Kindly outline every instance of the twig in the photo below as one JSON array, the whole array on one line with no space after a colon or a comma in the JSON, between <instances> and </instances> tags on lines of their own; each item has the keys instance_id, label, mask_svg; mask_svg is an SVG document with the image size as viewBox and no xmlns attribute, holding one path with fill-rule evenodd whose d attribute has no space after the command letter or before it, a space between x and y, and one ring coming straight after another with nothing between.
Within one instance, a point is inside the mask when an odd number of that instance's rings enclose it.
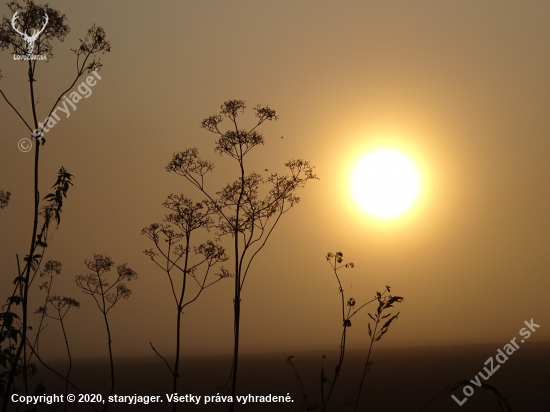
<instances>
[{"instance_id":1,"label":"twig","mask_svg":"<svg viewBox=\"0 0 550 412\"><path fill-rule=\"evenodd\" d=\"M170 371L173 376L174 374L174 373L171 368L167 361L155 348L150 341L150 345L156 354L163 360Z\"/></svg>"}]
</instances>

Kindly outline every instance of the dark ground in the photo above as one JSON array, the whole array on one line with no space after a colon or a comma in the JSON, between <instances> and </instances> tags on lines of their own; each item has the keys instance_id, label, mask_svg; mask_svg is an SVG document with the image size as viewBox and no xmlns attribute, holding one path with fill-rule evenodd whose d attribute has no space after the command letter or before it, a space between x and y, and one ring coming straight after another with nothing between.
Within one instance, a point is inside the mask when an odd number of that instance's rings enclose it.
<instances>
[{"instance_id":1,"label":"dark ground","mask_svg":"<svg viewBox=\"0 0 550 412\"><path fill-rule=\"evenodd\" d=\"M453 384L467 378L469 380L485 367L484 362L507 342L493 344L389 349L375 346L372 359L374 363L368 375L358 410L378 412L418 412L448 384ZM525 342L486 383L495 387L509 400L514 412L550 412L550 342ZM295 402L270 404L255 403L237 406L236 411L298 411L304 403L299 384L286 360L291 353L258 355L242 355L239 374L238 395L290 395ZM115 370L117 380L115 393L121 395L162 395L163 403L143 405L110 404L109 411L167 411L171 409L165 394L172 394L169 372L160 359L152 356L146 359L116 359ZM182 363L182 374L179 395L217 395L217 384L223 383L229 374L230 357L186 357ZM110 388L108 365L105 361L74 361L72 380L88 394L99 393L106 397ZM442 394L426 408L425 412L442 412L500 411L494 393L473 386L476 392L461 407L451 398L451 394ZM364 365L364 353L348 352L328 411L337 411L343 404L344 397L355 389ZM299 353L292 353L296 367L304 383L310 405L319 398L319 376L321 353ZM41 381L48 387L48 393L64 393L63 384L59 379L39 366L40 372L33 382ZM202 397L200 405L185 403L179 404L178 411L229 411L228 405L216 403L204 405ZM336 363L336 353L326 353L325 370L330 377ZM94 411L89 405L74 403L69 405L68 411ZM64 404L40 406L37 411L64 411ZM463 399L462 389L453 392L458 399ZM97 405L97 410L101 410L103 405ZM60 370L66 367L60 363ZM78 393L71 389L69 393Z\"/></svg>"}]
</instances>

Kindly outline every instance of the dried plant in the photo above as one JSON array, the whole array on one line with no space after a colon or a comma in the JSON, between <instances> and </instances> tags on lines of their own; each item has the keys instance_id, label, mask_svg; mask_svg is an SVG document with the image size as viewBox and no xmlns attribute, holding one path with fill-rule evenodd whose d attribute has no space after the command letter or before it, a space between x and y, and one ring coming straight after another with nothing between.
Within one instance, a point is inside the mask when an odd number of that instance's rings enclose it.
<instances>
[{"instance_id":1,"label":"dried plant","mask_svg":"<svg viewBox=\"0 0 550 412\"><path fill-rule=\"evenodd\" d=\"M375 298L356 308L356 301L352 296L346 300L340 276L338 270L356 267L353 263L343 263L343 252L327 253L326 259L330 264L338 284L338 291L341 297L342 325L342 333L339 347L340 351L338 362L330 379L327 375L324 365L326 356L322 355L320 379L320 389L321 401L310 405L301 378L297 371L292 354L287 359L287 363L292 367L293 372L300 384L300 387L305 404L299 411L317 411L326 412L333 395L336 384L341 373L345 357L347 330L352 326L351 318L372 302L378 301L379 305L373 316L370 312L369 317L374 321L373 328L368 322L368 333L371 338L363 373L356 389L350 396L346 397L346 404L337 410L342 410L345 406L351 407L351 400L356 396L355 410L357 410L361 392L366 375L372 363L370 359L373 343L380 340L387 331L392 322L396 319L398 315L384 314L385 310L391 308L393 304L402 302L404 298L389 295L390 289L388 285L383 293L377 292ZM379 323L388 318L389 319L379 328Z\"/></svg>"},{"instance_id":2,"label":"dried plant","mask_svg":"<svg viewBox=\"0 0 550 412\"><path fill-rule=\"evenodd\" d=\"M38 252L35 248L32 255L28 255L24 258L25 266L21 269L18 254L17 259L18 275L14 281L14 289L7 304L3 306L4 310L0 315L1 322L0 331L0 362L7 370L0 374L0 396L4 397L3 411L7 410L7 397L13 387L15 378L22 375L25 393L28 393L28 378L33 376L37 367L31 363L34 350L31 346L31 353L27 354L27 342L30 347L27 331L32 328L28 325L28 300L29 288L32 284L39 270L47 245L47 240L51 222L59 223L62 210L63 199L67 194L73 176L61 167L56 182L53 186L54 192L46 196L48 204L44 205L38 215L43 219L42 226L39 234L33 233L33 247L42 249ZM22 306L22 319L12 310L13 306Z\"/></svg>"},{"instance_id":3,"label":"dried plant","mask_svg":"<svg viewBox=\"0 0 550 412\"><path fill-rule=\"evenodd\" d=\"M28 364L27 343L27 332L30 328L28 316L29 287L40 266L47 243L46 235L50 220L56 220L59 224L62 199L66 195L71 175L64 171L63 184L58 187L48 200L51 203L42 210L44 224L42 232L38 233L40 212L39 175L39 160L40 148L47 142L43 137L44 124L38 122L37 103L35 96L35 76L40 66L39 60L28 59L26 64L28 77L32 118L29 123L0 88L0 94L36 140L34 163L33 227L28 254L25 258L25 266L21 269L17 258L18 270L13 294L8 298L8 303L0 317L2 323L0 331L0 359L8 371L0 374L0 397L3 397L2 411L7 412L9 397L13 392L15 376L22 376L24 394L29 394L28 382L29 371L34 371L34 365ZM2 17L0 24L0 50L10 50L12 55L27 55L30 48L22 35L14 30L12 26L12 19L16 17L19 32L37 34L33 40L33 48L38 55L43 55L48 59L53 57L53 39L63 42L70 29L65 23L66 16L47 5L37 5L31 0L24 0L22 4L15 1L7 3L12 18ZM80 47L75 51L77 63L75 78L59 96L48 113L47 118L51 116L62 96L73 87L83 74L101 68L100 61L95 59L96 54L110 51L110 43L106 40L104 30L93 25L88 34L80 43ZM0 207L6 207L9 196L3 192ZM21 317L12 311L12 305L21 305ZM20 325L15 321L20 318ZM44 23L46 15L48 24Z\"/></svg>"},{"instance_id":4,"label":"dried plant","mask_svg":"<svg viewBox=\"0 0 550 412\"><path fill-rule=\"evenodd\" d=\"M115 383L114 366L112 350L112 341L111 332L108 319L108 313L114 306L118 302L122 299L128 299L132 292L123 281L129 281L137 279L137 273L127 267L127 263L116 265L117 276L111 284L106 280L107 274L115 264L110 257L98 254L94 254L92 260L85 260L85 264L91 272L85 275L76 275L75 280L77 287L81 288L83 293L90 295L94 300L103 317L107 333L110 364L111 388L109 395L114 394ZM105 404L105 409L107 408L107 404Z\"/></svg>"},{"instance_id":5,"label":"dried plant","mask_svg":"<svg viewBox=\"0 0 550 412\"><path fill-rule=\"evenodd\" d=\"M63 297L55 295L51 296L51 291L54 278L61 273L62 267L60 262L51 260L45 263L44 269L39 276L42 278L47 279L39 286L40 290L46 290L46 295L44 305L38 308L35 312L42 315L33 347L33 353L38 353L38 343L40 335L43 329L42 325L45 318L52 319L60 323L65 343L69 363L67 372L65 378L65 397L68 391L70 376L72 368L72 359L67 334L65 327L64 319L68 312L72 308L80 308L80 303L71 297ZM66 411L69 403L65 401L64 410Z\"/></svg>"},{"instance_id":6,"label":"dried plant","mask_svg":"<svg viewBox=\"0 0 550 412\"><path fill-rule=\"evenodd\" d=\"M213 276L215 280L208 280L213 267L228 260L226 253L222 246L210 240L194 247L191 254L191 237L198 231L211 229L214 223L212 217L215 213L208 201L193 203L191 199L178 195L171 194L162 205L170 211L165 217L163 224L155 223L143 229L142 233L154 243L155 248L143 251L168 277L176 310L176 334L175 359L173 369L168 363L164 357L150 344L155 353L164 360L173 378L173 393L177 393L177 384L179 376L181 337L181 318L184 308L197 300L204 290L221 280L232 276L222 265ZM177 404L173 403L172 407L175 411Z\"/></svg>"},{"instance_id":7,"label":"dried plant","mask_svg":"<svg viewBox=\"0 0 550 412\"><path fill-rule=\"evenodd\" d=\"M373 343L380 340L384 334L388 331L389 327L394 320L398 318L399 312L395 315L389 313L383 314L387 309L392 308L394 303L401 303L404 297L385 295L377 291L375 299L378 301L378 308L374 315L367 313L374 323L372 328L370 321L368 324L368 332L370 337L371 337L369 349L362 376L361 380L358 387L354 411L357 411L360 400L361 393L367 373L370 369L371 362L369 362L372 351ZM390 293L390 287L386 285L386 291ZM380 324L384 319L388 318L380 328ZM351 395L353 397L355 393Z\"/></svg>"},{"instance_id":8,"label":"dried plant","mask_svg":"<svg viewBox=\"0 0 550 412\"><path fill-rule=\"evenodd\" d=\"M235 284L233 300L234 324L234 345L229 390L234 401L237 384L237 370L239 362L239 342L241 307L241 292L252 261L264 246L282 215L299 203L300 199L294 194L297 189L303 188L308 180L317 179L309 162L300 159L287 161L288 175L273 173L266 178L255 172L246 173L245 157L251 150L265 142L263 135L256 129L265 122L279 119L274 110L258 105L254 109L257 122L250 130L240 129L237 123L238 113L243 113L246 106L244 100L229 100L222 104L220 114L208 117L202 121L201 126L210 132L217 135L214 151L222 155L229 156L237 162L239 172L236 180L214 194L206 189L205 176L214 169L214 164L199 158L198 149L189 149L175 154L166 169L184 177L207 197L208 207L216 214L217 220L215 226L218 237L231 236L233 240L232 255L235 267ZM230 121L230 129L224 131L220 130L220 125L226 118ZM236 407L233 401L230 407L231 412Z\"/></svg>"},{"instance_id":9,"label":"dried plant","mask_svg":"<svg viewBox=\"0 0 550 412\"><path fill-rule=\"evenodd\" d=\"M256 129L265 122L279 119L275 111L266 106L257 105L254 109L257 122L249 131L238 127L237 117L246 107L244 100L229 100L222 104L220 114L208 117L201 122L201 127L218 136L213 150L221 155L229 156L238 163L238 178L214 194L206 189L205 176L214 169L214 164L201 159L196 148L189 149L175 154L167 167L168 171L184 177L202 193L206 196L208 206L216 215L215 227L218 238L228 236L232 237L233 246L231 255L234 260L234 346L232 367L228 382L233 401L229 410L234 411L238 370L241 303L241 292L252 262L257 255L263 248L282 215L299 203L300 198L295 195L296 190L304 187L308 180L317 179L309 162L300 159L288 161L285 165L288 169L288 175L272 173L266 178L255 172L246 172L245 156L258 146L264 144L265 139ZM223 120L229 120L230 128L224 131L219 129Z\"/></svg>"}]
</instances>

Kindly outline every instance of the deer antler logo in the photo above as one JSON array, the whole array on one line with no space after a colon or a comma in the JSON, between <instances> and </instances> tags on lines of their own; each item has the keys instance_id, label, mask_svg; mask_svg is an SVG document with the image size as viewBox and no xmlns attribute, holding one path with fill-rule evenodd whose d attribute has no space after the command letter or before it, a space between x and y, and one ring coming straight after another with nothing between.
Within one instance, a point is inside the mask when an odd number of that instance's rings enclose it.
<instances>
[{"instance_id":1,"label":"deer antler logo","mask_svg":"<svg viewBox=\"0 0 550 412\"><path fill-rule=\"evenodd\" d=\"M26 30L24 33L16 27L16 22L17 16L19 12L17 12L13 15L12 22L12 26L15 31L21 35L23 40L27 43L27 54L30 55L34 51L35 43L39 36L44 30L49 20L48 15L45 13L46 20L41 30L37 32L34 28L31 36L27 35Z\"/></svg>"}]
</instances>

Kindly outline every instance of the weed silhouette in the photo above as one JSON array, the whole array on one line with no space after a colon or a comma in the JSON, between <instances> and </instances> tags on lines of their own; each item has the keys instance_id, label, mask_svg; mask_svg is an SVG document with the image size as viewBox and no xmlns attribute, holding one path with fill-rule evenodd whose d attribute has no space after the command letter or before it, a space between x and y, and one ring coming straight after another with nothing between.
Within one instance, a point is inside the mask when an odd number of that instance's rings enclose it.
<instances>
[{"instance_id":1,"label":"weed silhouette","mask_svg":"<svg viewBox=\"0 0 550 412\"><path fill-rule=\"evenodd\" d=\"M165 357L160 354L150 341L151 347L156 354L163 359L171 373L173 380L172 391L178 393L177 384L179 376L181 337L181 318L184 308L197 300L204 290L221 280L232 276L223 266L214 274L215 280L207 281L209 275L213 267L228 260L226 253L222 246L210 240L193 247L193 255L191 258L191 239L197 230L210 230L214 224L212 217L215 213L210 202L206 201L196 203L182 195L171 194L162 205L172 212L166 215L163 224L154 223L143 229L142 234L147 236L154 244L156 248L143 251L159 268L165 272L169 280L172 294L176 308L176 334L175 359L173 369L169 364ZM180 286L177 291L176 278L177 273L181 274ZM189 299L188 295L192 286L196 286L196 290ZM173 403L172 408L176 411L177 403Z\"/></svg>"},{"instance_id":2,"label":"weed silhouette","mask_svg":"<svg viewBox=\"0 0 550 412\"><path fill-rule=\"evenodd\" d=\"M55 192L46 199L51 203L41 210L39 190L39 168L40 148L47 142L43 136L44 124L38 122L37 105L34 88L35 76L39 67L36 60L27 60L32 120L29 124L2 90L0 92L5 101L18 116L35 140L33 215L33 225L29 251L24 259L26 263L22 269L17 255L18 272L13 292L0 315L2 323L0 330L0 363L8 370L0 375L0 395L3 399L2 411L7 412L9 397L13 393L15 377L22 376L24 394L29 395L28 378L36 372L36 366L30 363L27 349L29 324L28 307L31 279L35 277L40 267L47 244L46 234L51 221L55 219L59 225L62 200L66 195L72 176L61 167ZM20 31L25 33L35 29L38 36L33 39L35 52L49 59L53 57L53 39L63 42L70 29L65 23L66 17L58 11L48 6L37 5L31 0L25 0L23 6L14 0L7 4L13 17L16 13ZM49 119L63 95L71 89L82 75L101 68L100 60L95 59L96 54L110 51L110 44L106 39L104 30L94 25L88 32L77 49L72 50L76 56L77 73L69 87L59 95L48 114ZM27 41L13 29L11 19L3 16L0 26L0 50L10 49L12 55L28 55ZM7 192L3 192L0 206L5 207L9 199ZM44 218L43 232L38 233L39 215ZM20 306L21 317L12 310L12 305ZM38 394L44 390L42 385L33 392ZM31 347L31 355L40 359ZM44 16L47 16L48 24L44 26Z\"/></svg>"},{"instance_id":3,"label":"weed silhouette","mask_svg":"<svg viewBox=\"0 0 550 412\"><path fill-rule=\"evenodd\" d=\"M238 372L241 305L241 292L252 262L265 245L275 227L283 214L299 203L300 199L294 194L297 189L303 188L308 180L317 179L309 162L300 159L288 161L285 165L289 171L288 175L271 174L266 178L255 172L245 173L246 166L245 157L256 147L264 144L265 138L257 130L264 122L278 119L276 112L268 107L259 105L254 108L256 123L250 130L240 129L237 120L240 113L244 113L246 106L244 100L230 100L222 103L220 114L208 117L201 122L201 127L218 136L213 150L221 155L229 156L237 162L239 172L236 180L214 194L205 189L205 176L214 169L214 164L201 159L196 148L189 149L175 154L166 169L184 177L202 193L206 196L206 204L217 216L215 227L218 239L230 235L233 240L232 256L234 260L234 295L233 299L234 319L234 346L232 367L228 381L224 386L232 396L230 411L234 411ZM225 119L229 120L231 127L225 131L220 131L220 125Z\"/></svg>"},{"instance_id":4,"label":"weed silhouette","mask_svg":"<svg viewBox=\"0 0 550 412\"><path fill-rule=\"evenodd\" d=\"M110 365L111 387L109 395L114 394L115 384L114 364L112 350L112 338L108 318L108 312L122 299L128 299L131 294L131 290L126 285L123 281L129 281L137 279L137 273L128 267L126 263L116 265L117 276L112 284L108 282L105 275L116 264L107 256L94 254L92 260L85 260L85 264L91 272L85 275L77 275L75 278L76 285L86 294L90 295L94 300L103 317L107 333ZM107 410L107 403L103 409Z\"/></svg>"},{"instance_id":5,"label":"weed silhouette","mask_svg":"<svg viewBox=\"0 0 550 412\"><path fill-rule=\"evenodd\" d=\"M320 401L310 404L300 376L296 368L293 354L287 358L287 362L291 367L295 376L299 382L304 404L300 411L316 411L327 412L339 377L340 377L345 358L347 329L353 326L350 319L369 304L378 301L378 307L374 314L367 313L373 322L373 326L368 322L368 331L370 338L370 343L362 375L354 392L346 397L346 402L338 411L351 406L355 397L354 411L357 411L365 378L372 364L370 359L374 342L379 341L388 330L393 321L398 317L399 313L392 316L391 313L383 314L387 309L392 308L394 303L399 303L403 301L403 297L389 295L391 289L388 285L383 293L377 292L374 298L356 309L356 301L352 296L346 300L338 270L356 267L353 263L343 263L343 252L327 253L326 259L330 264L338 283L338 290L341 297L342 325L342 331L339 348L340 352L337 364L331 378L325 370L324 364L326 356L322 355L320 378L320 391L321 397ZM387 320L380 326L384 319Z\"/></svg>"}]
</instances>

